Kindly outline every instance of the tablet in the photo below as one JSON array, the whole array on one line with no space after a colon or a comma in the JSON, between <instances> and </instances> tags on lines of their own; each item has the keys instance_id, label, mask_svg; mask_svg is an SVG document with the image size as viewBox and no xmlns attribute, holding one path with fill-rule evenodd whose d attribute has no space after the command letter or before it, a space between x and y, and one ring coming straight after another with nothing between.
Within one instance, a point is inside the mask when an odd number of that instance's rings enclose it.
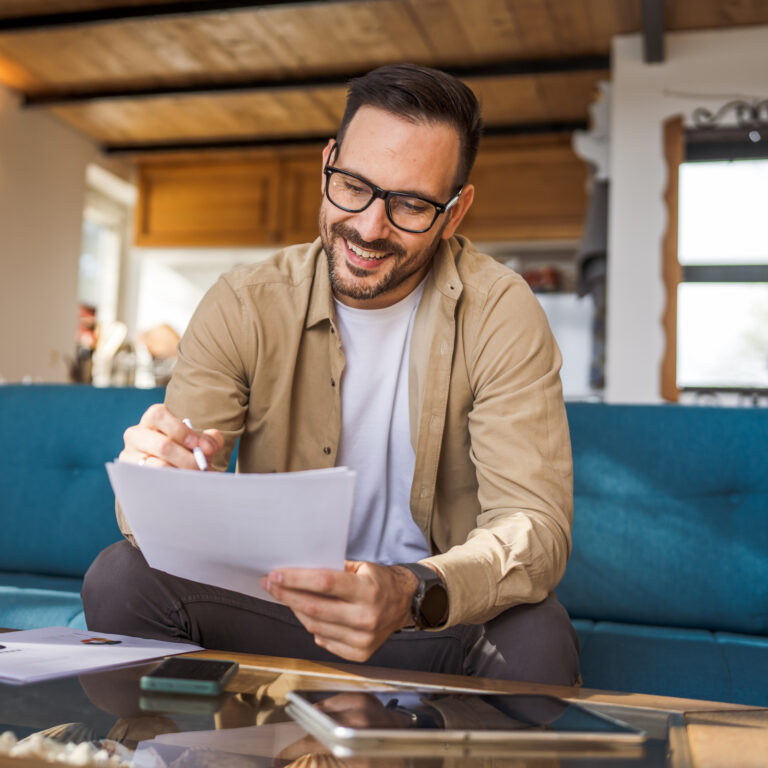
<instances>
[{"instance_id":1,"label":"tablet","mask_svg":"<svg viewBox=\"0 0 768 768\"><path fill-rule=\"evenodd\" d=\"M548 754L564 756L642 756L646 733L620 721L566 700L544 695L485 693L462 693L411 689L406 691L292 691L287 693L289 714L336 755L342 757L376 752L403 755L441 754L450 755Z\"/></svg>"}]
</instances>

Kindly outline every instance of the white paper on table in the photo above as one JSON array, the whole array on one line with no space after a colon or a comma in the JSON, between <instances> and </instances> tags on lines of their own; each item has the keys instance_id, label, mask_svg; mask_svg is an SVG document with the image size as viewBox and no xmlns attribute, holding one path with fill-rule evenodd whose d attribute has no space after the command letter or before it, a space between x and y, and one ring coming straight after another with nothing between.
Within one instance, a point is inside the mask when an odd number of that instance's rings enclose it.
<instances>
[{"instance_id":1,"label":"white paper on table","mask_svg":"<svg viewBox=\"0 0 768 768\"><path fill-rule=\"evenodd\" d=\"M117 461L106 464L110 481L137 543L150 566L177 576L235 591L274 602L273 598L259 586L260 579L277 567L297 567L343 569L354 489L354 472L344 467L288 473L238 474L148 467Z\"/></svg>"},{"instance_id":2,"label":"white paper on table","mask_svg":"<svg viewBox=\"0 0 768 768\"><path fill-rule=\"evenodd\" d=\"M185 643L175 643L81 630L58 626L0 634L0 681L16 684L34 682L87 672L123 666L166 656L202 650L201 646Z\"/></svg>"}]
</instances>

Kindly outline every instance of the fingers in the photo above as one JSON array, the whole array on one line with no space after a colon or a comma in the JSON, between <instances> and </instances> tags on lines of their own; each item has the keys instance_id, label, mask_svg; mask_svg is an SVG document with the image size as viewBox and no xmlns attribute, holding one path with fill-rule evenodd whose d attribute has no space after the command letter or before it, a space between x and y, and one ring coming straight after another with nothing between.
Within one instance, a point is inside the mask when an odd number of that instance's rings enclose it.
<instances>
[{"instance_id":1,"label":"fingers","mask_svg":"<svg viewBox=\"0 0 768 768\"><path fill-rule=\"evenodd\" d=\"M190 429L163 404L154 404L142 416L139 424L128 428L124 434L124 448L119 457L121 461L145 464L149 466L168 466L194 470L199 468L191 450L199 445L207 457L212 457L224 444L224 438L218 430L207 430L199 435Z\"/></svg>"},{"instance_id":2,"label":"fingers","mask_svg":"<svg viewBox=\"0 0 768 768\"><path fill-rule=\"evenodd\" d=\"M348 626L323 622L299 611L294 611L295 615L309 633L313 635L315 644L336 655L349 660L359 662L366 662L383 642L386 638L373 631L359 630Z\"/></svg>"},{"instance_id":3,"label":"fingers","mask_svg":"<svg viewBox=\"0 0 768 768\"><path fill-rule=\"evenodd\" d=\"M262 585L275 599L291 608L296 614L300 613L323 622L348 626L359 626L366 628L375 622L374 612L366 605L361 605L365 600L365 595L358 584L340 584L339 576L344 576L343 572L327 571L308 569L291 569L275 574L271 574L262 580Z\"/></svg>"},{"instance_id":4,"label":"fingers","mask_svg":"<svg viewBox=\"0 0 768 768\"><path fill-rule=\"evenodd\" d=\"M271 586L278 588L303 591L309 593L319 594L345 600L354 600L360 597L362 585L357 577L351 572L314 568L285 568L271 572L268 577Z\"/></svg>"},{"instance_id":5,"label":"fingers","mask_svg":"<svg viewBox=\"0 0 768 768\"><path fill-rule=\"evenodd\" d=\"M318 645L339 656L354 661L366 661L386 640L390 634L410 621L410 598L413 593L400 571L412 576L409 570L367 563L347 562L344 571L316 569L281 569L262 579L262 587L280 602L290 608Z\"/></svg>"},{"instance_id":6,"label":"fingers","mask_svg":"<svg viewBox=\"0 0 768 768\"><path fill-rule=\"evenodd\" d=\"M199 444L206 456L210 458L216 453L224 447L225 442L222 433L217 429L208 429L203 431L199 437Z\"/></svg>"}]
</instances>

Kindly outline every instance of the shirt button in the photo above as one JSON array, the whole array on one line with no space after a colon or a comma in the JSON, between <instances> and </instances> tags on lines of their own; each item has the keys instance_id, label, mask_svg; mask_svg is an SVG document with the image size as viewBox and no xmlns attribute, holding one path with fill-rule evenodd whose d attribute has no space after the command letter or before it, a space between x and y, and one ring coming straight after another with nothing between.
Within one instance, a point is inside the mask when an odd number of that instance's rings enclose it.
<instances>
[{"instance_id":1,"label":"shirt button","mask_svg":"<svg viewBox=\"0 0 768 768\"><path fill-rule=\"evenodd\" d=\"M327 455L329 455L331 452L331 448L328 446L324 446L323 449L323 453Z\"/></svg>"},{"instance_id":2,"label":"shirt button","mask_svg":"<svg viewBox=\"0 0 768 768\"><path fill-rule=\"evenodd\" d=\"M336 386L336 383L334 378L331 378L330 383L331 381L331 386L334 387Z\"/></svg>"}]
</instances>

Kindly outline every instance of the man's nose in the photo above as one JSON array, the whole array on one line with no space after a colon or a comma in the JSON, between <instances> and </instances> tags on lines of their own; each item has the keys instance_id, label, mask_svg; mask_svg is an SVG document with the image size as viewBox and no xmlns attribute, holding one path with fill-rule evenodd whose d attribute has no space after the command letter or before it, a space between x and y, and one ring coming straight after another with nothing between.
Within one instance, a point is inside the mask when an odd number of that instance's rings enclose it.
<instances>
[{"instance_id":1,"label":"man's nose","mask_svg":"<svg viewBox=\"0 0 768 768\"><path fill-rule=\"evenodd\" d=\"M384 199L377 198L364 210L355 215L354 225L361 237L369 242L379 239L385 239L391 232L391 225L387 216Z\"/></svg>"}]
</instances>

